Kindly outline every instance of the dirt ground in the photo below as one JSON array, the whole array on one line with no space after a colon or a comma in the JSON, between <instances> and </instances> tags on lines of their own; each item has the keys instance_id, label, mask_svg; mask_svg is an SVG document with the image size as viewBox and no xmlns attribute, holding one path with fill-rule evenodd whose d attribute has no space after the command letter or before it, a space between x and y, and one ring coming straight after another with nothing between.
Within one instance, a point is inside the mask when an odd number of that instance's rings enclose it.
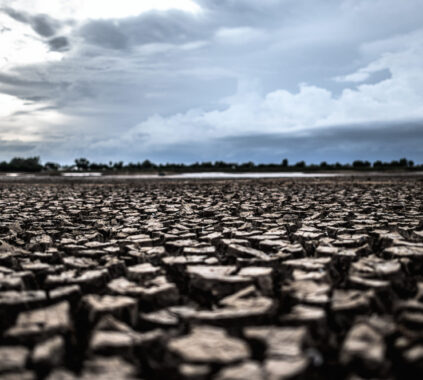
<instances>
[{"instance_id":1,"label":"dirt ground","mask_svg":"<svg viewBox=\"0 0 423 380\"><path fill-rule=\"evenodd\" d=\"M8 179L0 182L0 379L206 379L230 380L323 379L422 379L423 372L423 177L369 177L363 176L315 179L197 180L66 179L58 177L35 179Z\"/></svg>"}]
</instances>

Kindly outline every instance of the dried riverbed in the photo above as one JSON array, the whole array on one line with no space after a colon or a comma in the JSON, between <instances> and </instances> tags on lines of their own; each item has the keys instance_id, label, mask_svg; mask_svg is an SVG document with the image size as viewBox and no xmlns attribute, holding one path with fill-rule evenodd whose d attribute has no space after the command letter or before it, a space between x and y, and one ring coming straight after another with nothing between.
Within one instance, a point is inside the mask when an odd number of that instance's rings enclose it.
<instances>
[{"instance_id":1,"label":"dried riverbed","mask_svg":"<svg viewBox=\"0 0 423 380\"><path fill-rule=\"evenodd\" d=\"M423 178L364 178L287 179L203 181L127 181L119 183L48 180L38 184L13 182L0 184L0 379L158 379L207 379L230 380L299 379L423 378Z\"/></svg>"}]
</instances>

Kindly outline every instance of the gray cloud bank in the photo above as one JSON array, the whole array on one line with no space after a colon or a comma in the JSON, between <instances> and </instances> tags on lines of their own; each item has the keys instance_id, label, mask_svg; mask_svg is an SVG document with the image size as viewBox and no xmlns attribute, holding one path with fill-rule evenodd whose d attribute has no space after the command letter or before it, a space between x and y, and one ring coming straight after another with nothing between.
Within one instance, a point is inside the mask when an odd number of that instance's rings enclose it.
<instances>
[{"instance_id":1,"label":"gray cloud bank","mask_svg":"<svg viewBox=\"0 0 423 380\"><path fill-rule=\"evenodd\" d=\"M176 10L147 12L135 17L119 19L59 21L47 15L29 14L18 9L2 8L16 22L28 24L50 49L63 54L61 60L13 66L0 75L0 92L17 98L25 102L22 110L0 119L0 141L15 141L16 153L22 152L16 144L20 137L30 153L40 154L46 159L67 162L78 155L105 161L109 159L140 160L148 157L159 162L225 159L235 161L278 161L284 157L294 160L304 159L310 162L362 159L392 159L405 156L418 162L423 161L423 92L423 27L422 0L397 1L331 0L319 1L293 0L196 1L203 10L197 15ZM13 149L1 150L3 158L9 157Z\"/></svg>"},{"instance_id":2,"label":"gray cloud bank","mask_svg":"<svg viewBox=\"0 0 423 380\"><path fill-rule=\"evenodd\" d=\"M137 145L117 141L107 144L100 138L87 138L83 144L89 146L89 156L91 160L106 162L106 159L132 161L140 160L146 157L156 162L189 162L223 160L229 162L245 162L250 161L266 163L279 162L286 157L292 163L304 160L309 163L319 163L323 161L347 163L358 159L390 161L404 157L420 162L423 155L423 120L418 121L406 121L399 123L376 123L353 125L332 126L293 133L255 133L240 135L232 135L200 141L190 140L188 136L184 141L150 148L147 155L140 155ZM49 157L52 147L64 157L78 157L87 152L78 146L78 137L69 136L65 139L59 136L50 136L50 139L42 143L30 144L23 141L4 142L0 141L1 152L29 155L40 154L44 157ZM147 136L138 136L145 139Z\"/></svg>"},{"instance_id":3,"label":"gray cloud bank","mask_svg":"<svg viewBox=\"0 0 423 380\"><path fill-rule=\"evenodd\" d=\"M235 135L212 139L203 142L189 141L181 143L176 143L171 146L152 152L151 158L159 160L164 156L169 161L181 161L191 162L195 161L224 160L231 162L235 161L276 162L281 162L283 158L288 157L293 162L304 160L310 163L319 163L323 161L334 162L339 161L344 163L363 158L373 161L380 159L388 161L402 157L407 157L419 161L423 155L423 120L419 121L395 123L372 123L368 124L333 126L309 130L298 133L253 133L246 135Z\"/></svg>"}]
</instances>

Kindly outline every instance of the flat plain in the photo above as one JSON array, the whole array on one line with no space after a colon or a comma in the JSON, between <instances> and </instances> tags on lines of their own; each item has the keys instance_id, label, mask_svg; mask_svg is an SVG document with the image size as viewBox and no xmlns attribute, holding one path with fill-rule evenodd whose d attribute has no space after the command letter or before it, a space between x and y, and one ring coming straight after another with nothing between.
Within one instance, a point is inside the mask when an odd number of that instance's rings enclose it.
<instances>
[{"instance_id":1,"label":"flat plain","mask_svg":"<svg viewBox=\"0 0 423 380\"><path fill-rule=\"evenodd\" d=\"M0 184L0 379L182 379L255 380L298 379L423 378L423 177L369 177L363 176L313 179L195 180L73 180L56 178L7 181Z\"/></svg>"}]
</instances>

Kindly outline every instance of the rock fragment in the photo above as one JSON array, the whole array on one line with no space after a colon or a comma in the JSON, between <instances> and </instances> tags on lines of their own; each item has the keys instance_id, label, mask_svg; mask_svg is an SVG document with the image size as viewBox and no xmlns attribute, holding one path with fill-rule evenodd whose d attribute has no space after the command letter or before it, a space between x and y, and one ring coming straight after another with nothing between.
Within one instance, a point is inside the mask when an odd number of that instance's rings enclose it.
<instances>
[{"instance_id":1,"label":"rock fragment","mask_svg":"<svg viewBox=\"0 0 423 380\"><path fill-rule=\"evenodd\" d=\"M83 297L82 301L85 309L87 310L89 323L95 323L103 316L108 314L134 325L136 324L138 316L138 307L137 302L134 298L123 296L116 296L106 295L102 296L98 295L88 295Z\"/></svg>"},{"instance_id":2,"label":"rock fragment","mask_svg":"<svg viewBox=\"0 0 423 380\"><path fill-rule=\"evenodd\" d=\"M216 380L242 380L246 379L255 380L264 380L264 374L262 369L259 364L259 363L251 361L247 361L247 362L240 364L228 366L220 371L216 376Z\"/></svg>"},{"instance_id":3,"label":"rock fragment","mask_svg":"<svg viewBox=\"0 0 423 380\"><path fill-rule=\"evenodd\" d=\"M212 363L227 364L241 361L250 357L250 352L247 344L239 339L229 336L223 329L212 327L194 327L190 334L169 340L168 346L168 350L187 362L196 363Z\"/></svg>"},{"instance_id":4,"label":"rock fragment","mask_svg":"<svg viewBox=\"0 0 423 380\"><path fill-rule=\"evenodd\" d=\"M0 349L0 374L12 372L17 372L22 371L26 368L26 364L29 356L29 350L23 346L2 346Z\"/></svg>"},{"instance_id":5,"label":"rock fragment","mask_svg":"<svg viewBox=\"0 0 423 380\"><path fill-rule=\"evenodd\" d=\"M187 266L187 273L190 279L190 285L194 288L196 288L202 291L209 292L217 297L223 297L249 285L254 281L249 277L244 277L236 274L236 266L199 266Z\"/></svg>"},{"instance_id":6,"label":"rock fragment","mask_svg":"<svg viewBox=\"0 0 423 380\"><path fill-rule=\"evenodd\" d=\"M31 361L33 364L35 366L42 369L48 369L62 364L65 354L65 343L64 339L60 336L55 336L45 341L40 343L35 347L31 356Z\"/></svg>"},{"instance_id":7,"label":"rock fragment","mask_svg":"<svg viewBox=\"0 0 423 380\"><path fill-rule=\"evenodd\" d=\"M65 301L45 308L22 312L20 313L14 326L7 330L5 334L7 338L20 342L35 341L39 341L57 334L67 334L72 328L72 324L70 316L70 307L69 303Z\"/></svg>"}]
</instances>

